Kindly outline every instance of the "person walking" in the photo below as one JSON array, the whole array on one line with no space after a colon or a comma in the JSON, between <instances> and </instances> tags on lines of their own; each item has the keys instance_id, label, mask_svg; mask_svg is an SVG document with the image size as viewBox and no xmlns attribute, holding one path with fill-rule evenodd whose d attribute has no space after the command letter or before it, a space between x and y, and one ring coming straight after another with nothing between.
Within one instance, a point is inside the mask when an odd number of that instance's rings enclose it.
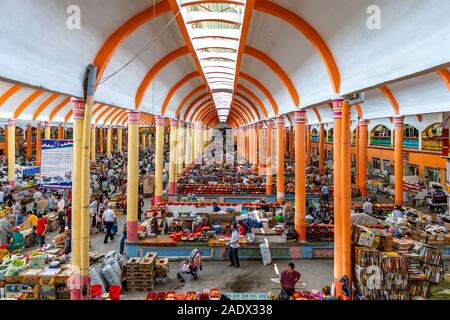
<instances>
[{"instance_id":1,"label":"person walking","mask_svg":"<svg viewBox=\"0 0 450 320\"><path fill-rule=\"evenodd\" d=\"M117 220L116 216L113 210L107 207L106 206L106 210L103 213L103 221L105 225L106 229L106 233L104 241L105 244L108 243L108 236L112 242L113 239L114 241L114 235L113 237L112 231L113 227Z\"/></svg>"},{"instance_id":2,"label":"person walking","mask_svg":"<svg viewBox=\"0 0 450 320\"><path fill-rule=\"evenodd\" d=\"M280 297L284 299L289 299L295 291L295 287L297 283L300 279L301 278L301 274L297 271L295 270L295 266L292 262L288 264L288 269L285 270L281 272L280 277L280 282L282 289L282 293L281 291Z\"/></svg>"},{"instance_id":3,"label":"person walking","mask_svg":"<svg viewBox=\"0 0 450 320\"><path fill-rule=\"evenodd\" d=\"M94 228L97 226L97 222L98 204L97 199L94 197L93 196L90 204L90 208L92 215L92 223L91 227Z\"/></svg>"},{"instance_id":4,"label":"person walking","mask_svg":"<svg viewBox=\"0 0 450 320\"><path fill-rule=\"evenodd\" d=\"M240 268L240 263L239 259L238 250L240 246L239 243L239 232L237 226L233 223L231 228L232 232L230 241L229 246L229 253L230 267Z\"/></svg>"},{"instance_id":5,"label":"person walking","mask_svg":"<svg viewBox=\"0 0 450 320\"><path fill-rule=\"evenodd\" d=\"M38 217L36 229L36 234L37 242L39 246L43 246L45 243L45 238L47 230L48 225L48 221L46 217L41 214L38 214Z\"/></svg>"},{"instance_id":6,"label":"person walking","mask_svg":"<svg viewBox=\"0 0 450 320\"><path fill-rule=\"evenodd\" d=\"M124 224L122 236L120 243L120 252L119 252L122 256L124 253L125 247L125 243L127 236L127 223L125 222Z\"/></svg>"},{"instance_id":7,"label":"person walking","mask_svg":"<svg viewBox=\"0 0 450 320\"><path fill-rule=\"evenodd\" d=\"M321 189L322 196L324 204L327 206L329 206L329 189L327 185L325 184L324 183Z\"/></svg>"}]
</instances>

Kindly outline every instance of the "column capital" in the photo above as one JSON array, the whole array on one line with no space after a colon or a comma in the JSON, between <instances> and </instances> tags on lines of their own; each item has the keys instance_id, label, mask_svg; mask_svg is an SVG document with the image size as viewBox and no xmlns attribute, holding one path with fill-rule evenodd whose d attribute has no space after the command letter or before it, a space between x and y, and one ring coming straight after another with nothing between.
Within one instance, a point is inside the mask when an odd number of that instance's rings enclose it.
<instances>
[{"instance_id":1,"label":"column capital","mask_svg":"<svg viewBox=\"0 0 450 320\"><path fill-rule=\"evenodd\" d=\"M140 124L140 112L138 111L132 110L128 110L130 111L127 111L128 120L128 124Z\"/></svg>"},{"instance_id":2,"label":"column capital","mask_svg":"<svg viewBox=\"0 0 450 320\"><path fill-rule=\"evenodd\" d=\"M267 128L274 128L275 126L275 125L273 120L267 120L265 121L266 123Z\"/></svg>"},{"instance_id":3,"label":"column capital","mask_svg":"<svg viewBox=\"0 0 450 320\"><path fill-rule=\"evenodd\" d=\"M165 124L165 118L160 116L155 116L155 126L164 126Z\"/></svg>"},{"instance_id":4,"label":"column capital","mask_svg":"<svg viewBox=\"0 0 450 320\"><path fill-rule=\"evenodd\" d=\"M71 98L72 107L73 111L73 119L80 120L84 119L85 109L85 100L83 99L75 98Z\"/></svg>"},{"instance_id":5,"label":"column capital","mask_svg":"<svg viewBox=\"0 0 450 320\"><path fill-rule=\"evenodd\" d=\"M16 120L14 119L9 119L7 123L7 126L10 127L14 127L16 124Z\"/></svg>"},{"instance_id":6,"label":"column capital","mask_svg":"<svg viewBox=\"0 0 450 320\"><path fill-rule=\"evenodd\" d=\"M306 111L304 110L300 110L302 111L295 111L294 114L294 122L295 124L302 123L306 123Z\"/></svg>"},{"instance_id":7,"label":"column capital","mask_svg":"<svg viewBox=\"0 0 450 320\"><path fill-rule=\"evenodd\" d=\"M51 127L50 122L46 121L45 122L45 128L50 128Z\"/></svg>"},{"instance_id":8,"label":"column capital","mask_svg":"<svg viewBox=\"0 0 450 320\"><path fill-rule=\"evenodd\" d=\"M397 115L393 117L393 122L395 126L399 126L404 124L404 116Z\"/></svg>"},{"instance_id":9,"label":"column capital","mask_svg":"<svg viewBox=\"0 0 450 320\"><path fill-rule=\"evenodd\" d=\"M178 120L178 127L180 128L184 128L184 122L182 120Z\"/></svg>"},{"instance_id":10,"label":"column capital","mask_svg":"<svg viewBox=\"0 0 450 320\"><path fill-rule=\"evenodd\" d=\"M364 119L360 119L358 123L359 126L367 126L369 125L369 121Z\"/></svg>"},{"instance_id":11,"label":"column capital","mask_svg":"<svg viewBox=\"0 0 450 320\"><path fill-rule=\"evenodd\" d=\"M170 127L178 127L178 120L174 119L170 119Z\"/></svg>"},{"instance_id":12,"label":"column capital","mask_svg":"<svg viewBox=\"0 0 450 320\"><path fill-rule=\"evenodd\" d=\"M276 124L278 127L285 126L285 117L283 116L277 116L275 119Z\"/></svg>"},{"instance_id":13,"label":"column capital","mask_svg":"<svg viewBox=\"0 0 450 320\"><path fill-rule=\"evenodd\" d=\"M333 118L338 119L342 118L342 108L344 99L341 97L338 96L333 98L332 97L331 104L332 102Z\"/></svg>"},{"instance_id":14,"label":"column capital","mask_svg":"<svg viewBox=\"0 0 450 320\"><path fill-rule=\"evenodd\" d=\"M42 123L40 122L38 122L37 125L38 128L41 128L42 127Z\"/></svg>"}]
</instances>

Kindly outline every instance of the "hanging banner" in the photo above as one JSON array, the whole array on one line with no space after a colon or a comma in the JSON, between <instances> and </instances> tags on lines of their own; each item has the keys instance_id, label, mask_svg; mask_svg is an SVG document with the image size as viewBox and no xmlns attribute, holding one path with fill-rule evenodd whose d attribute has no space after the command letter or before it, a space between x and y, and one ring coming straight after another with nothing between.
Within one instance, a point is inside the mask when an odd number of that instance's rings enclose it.
<instances>
[{"instance_id":1,"label":"hanging banner","mask_svg":"<svg viewBox=\"0 0 450 320\"><path fill-rule=\"evenodd\" d=\"M73 148L73 140L52 140L42 139L41 164L41 183L43 187L55 189L70 189L72 185Z\"/></svg>"}]
</instances>

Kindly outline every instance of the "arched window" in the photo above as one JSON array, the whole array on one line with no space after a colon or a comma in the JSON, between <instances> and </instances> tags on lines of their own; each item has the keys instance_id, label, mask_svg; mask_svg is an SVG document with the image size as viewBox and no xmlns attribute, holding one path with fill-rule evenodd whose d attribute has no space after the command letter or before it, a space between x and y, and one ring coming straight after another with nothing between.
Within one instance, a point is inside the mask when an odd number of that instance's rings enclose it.
<instances>
[{"instance_id":1,"label":"arched window","mask_svg":"<svg viewBox=\"0 0 450 320\"><path fill-rule=\"evenodd\" d=\"M414 127L410 125L406 124L403 127L403 145L405 148L418 149L419 147L419 130Z\"/></svg>"},{"instance_id":2,"label":"arched window","mask_svg":"<svg viewBox=\"0 0 450 320\"><path fill-rule=\"evenodd\" d=\"M383 125L378 125L371 131L370 138L370 144L374 146L379 146L392 147L392 140L391 142L392 133L390 129Z\"/></svg>"},{"instance_id":3,"label":"arched window","mask_svg":"<svg viewBox=\"0 0 450 320\"><path fill-rule=\"evenodd\" d=\"M426 129L422 132L422 149L424 150L440 152L442 151L442 132L443 126L442 128L442 123L436 123L431 125Z\"/></svg>"},{"instance_id":4,"label":"arched window","mask_svg":"<svg viewBox=\"0 0 450 320\"><path fill-rule=\"evenodd\" d=\"M333 143L334 131L334 129L332 128L328 130L327 137L327 142L329 143Z\"/></svg>"},{"instance_id":5,"label":"arched window","mask_svg":"<svg viewBox=\"0 0 450 320\"><path fill-rule=\"evenodd\" d=\"M319 131L315 128L313 128L311 132L311 141L315 142L319 142Z\"/></svg>"}]
</instances>

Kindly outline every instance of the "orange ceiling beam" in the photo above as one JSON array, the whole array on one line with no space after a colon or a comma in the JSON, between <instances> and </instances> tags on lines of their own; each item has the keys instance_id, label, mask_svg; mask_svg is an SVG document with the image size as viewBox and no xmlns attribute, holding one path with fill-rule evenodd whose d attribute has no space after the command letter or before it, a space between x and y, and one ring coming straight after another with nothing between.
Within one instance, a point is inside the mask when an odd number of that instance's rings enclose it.
<instances>
[{"instance_id":1,"label":"orange ceiling beam","mask_svg":"<svg viewBox=\"0 0 450 320\"><path fill-rule=\"evenodd\" d=\"M198 121L203 122L205 118L208 114L208 112L214 113L215 109L214 105L211 105L211 104L207 106L199 113L194 121Z\"/></svg>"},{"instance_id":2,"label":"orange ceiling beam","mask_svg":"<svg viewBox=\"0 0 450 320\"><path fill-rule=\"evenodd\" d=\"M445 69L440 69L436 71L438 74L442 79L446 85L448 90L450 91L450 73L447 69L443 68Z\"/></svg>"},{"instance_id":3,"label":"orange ceiling beam","mask_svg":"<svg viewBox=\"0 0 450 320\"><path fill-rule=\"evenodd\" d=\"M245 95L238 91L237 91L235 95L235 99L239 101L243 104L246 104L244 103L237 98L239 98L243 99L246 102L251 106L253 110L257 110L257 108L253 101Z\"/></svg>"},{"instance_id":4,"label":"orange ceiling beam","mask_svg":"<svg viewBox=\"0 0 450 320\"><path fill-rule=\"evenodd\" d=\"M23 87L21 86L16 84L9 88L0 98L0 107L13 95L17 92Z\"/></svg>"},{"instance_id":5,"label":"orange ceiling beam","mask_svg":"<svg viewBox=\"0 0 450 320\"><path fill-rule=\"evenodd\" d=\"M321 115L320 114L317 108L315 107L312 108L312 109L316 116L320 124L322 123Z\"/></svg>"},{"instance_id":6,"label":"orange ceiling beam","mask_svg":"<svg viewBox=\"0 0 450 320\"><path fill-rule=\"evenodd\" d=\"M33 121L37 119L37 118L46 107L50 104L57 98L61 95L57 93L54 93L46 99L34 112L32 117Z\"/></svg>"},{"instance_id":7,"label":"orange ceiling beam","mask_svg":"<svg viewBox=\"0 0 450 320\"><path fill-rule=\"evenodd\" d=\"M255 9L262 12L276 17L288 23L304 35L315 48L319 54L326 67L334 92L339 94L341 81L339 69L329 47L319 33L305 20L293 12L273 2L266 0L258 0L255 5Z\"/></svg>"},{"instance_id":8,"label":"orange ceiling beam","mask_svg":"<svg viewBox=\"0 0 450 320\"><path fill-rule=\"evenodd\" d=\"M184 55L189 54L189 50L187 46L183 46L171 52L165 56L154 65L145 76L138 89L135 98L135 106L139 109L142 103L142 101L150 85L155 78L162 69L175 60L180 57Z\"/></svg>"},{"instance_id":9,"label":"orange ceiling beam","mask_svg":"<svg viewBox=\"0 0 450 320\"><path fill-rule=\"evenodd\" d=\"M354 105L356 112L357 110L358 118L362 119L363 118L363 114L362 107L358 104L356 104Z\"/></svg>"},{"instance_id":10,"label":"orange ceiling beam","mask_svg":"<svg viewBox=\"0 0 450 320\"><path fill-rule=\"evenodd\" d=\"M64 100L53 109L49 116L49 121L52 121L58 112L69 103L71 98L70 97L66 97Z\"/></svg>"},{"instance_id":11,"label":"orange ceiling beam","mask_svg":"<svg viewBox=\"0 0 450 320\"><path fill-rule=\"evenodd\" d=\"M171 100L173 96L176 92L179 89L184 85L193 79L200 77L200 73L197 71L194 72L187 75L174 85L169 92L166 97L161 110L162 115L164 116L166 112Z\"/></svg>"},{"instance_id":12,"label":"orange ceiling beam","mask_svg":"<svg viewBox=\"0 0 450 320\"><path fill-rule=\"evenodd\" d=\"M40 89L36 90L28 97L28 98L23 101L19 107L15 110L14 115L14 119L17 119L26 108L40 96L44 93L44 90Z\"/></svg>"},{"instance_id":13,"label":"orange ceiling beam","mask_svg":"<svg viewBox=\"0 0 450 320\"><path fill-rule=\"evenodd\" d=\"M95 123L98 123L104 115L105 116L109 111L113 110L113 107L112 106L107 106L97 117L95 120Z\"/></svg>"},{"instance_id":14,"label":"orange ceiling beam","mask_svg":"<svg viewBox=\"0 0 450 320\"><path fill-rule=\"evenodd\" d=\"M385 85L381 87L380 86L380 90L383 94L389 101L393 109L395 115L399 115L400 109L396 99L390 89Z\"/></svg>"},{"instance_id":15,"label":"orange ceiling beam","mask_svg":"<svg viewBox=\"0 0 450 320\"><path fill-rule=\"evenodd\" d=\"M246 105L238 99L236 98L233 102L234 104L247 112L255 122L261 120L259 113L256 113L256 118L254 115Z\"/></svg>"},{"instance_id":16,"label":"orange ceiling beam","mask_svg":"<svg viewBox=\"0 0 450 320\"><path fill-rule=\"evenodd\" d=\"M244 124L249 123L251 123L251 119L250 119L239 109L235 106L231 108L230 109L230 113L232 109L232 111L236 112L235 113L241 117L242 121Z\"/></svg>"},{"instance_id":17,"label":"orange ceiling beam","mask_svg":"<svg viewBox=\"0 0 450 320\"><path fill-rule=\"evenodd\" d=\"M214 106L214 104L212 100L207 100L201 104L195 109L190 117L190 121L191 123L197 121L198 115L202 113L205 107L208 108L206 107Z\"/></svg>"},{"instance_id":18,"label":"orange ceiling beam","mask_svg":"<svg viewBox=\"0 0 450 320\"><path fill-rule=\"evenodd\" d=\"M266 117L268 119L267 110L264 105L264 104L259 97L250 90L245 86L241 84L238 84L237 89L248 95L253 100L257 103L263 112Z\"/></svg>"},{"instance_id":19,"label":"orange ceiling beam","mask_svg":"<svg viewBox=\"0 0 450 320\"><path fill-rule=\"evenodd\" d=\"M209 97L210 100L212 101L210 96L209 93L206 93L202 95L193 100L190 104L186 109L186 110L183 115L183 121L186 121L186 119L189 114L189 113L194 106L200 101ZM183 110L180 110L180 114L181 112Z\"/></svg>"},{"instance_id":20,"label":"orange ceiling beam","mask_svg":"<svg viewBox=\"0 0 450 320\"><path fill-rule=\"evenodd\" d=\"M92 116L93 117L104 107L108 107L107 105L101 104L96 104L98 105L94 105Z\"/></svg>"},{"instance_id":21,"label":"orange ceiling beam","mask_svg":"<svg viewBox=\"0 0 450 320\"><path fill-rule=\"evenodd\" d=\"M279 78L282 82L288 91L294 103L294 107L298 107L300 103L299 95L293 83L287 74L273 59L263 52L255 48L251 47L247 45L244 50L245 54L247 54L259 60L272 70Z\"/></svg>"},{"instance_id":22,"label":"orange ceiling beam","mask_svg":"<svg viewBox=\"0 0 450 320\"><path fill-rule=\"evenodd\" d=\"M237 101L237 103L233 103L238 110L239 108L251 123L251 121L255 122L260 120L260 118L255 117L253 113L252 113L248 107L243 104L239 104Z\"/></svg>"},{"instance_id":23,"label":"orange ceiling beam","mask_svg":"<svg viewBox=\"0 0 450 320\"><path fill-rule=\"evenodd\" d=\"M246 80L254 85L261 91L262 91L270 103L274 112L275 116L279 114L279 108L275 100L269 90L260 82L255 78L245 73L241 72L240 73L240 78ZM268 114L266 112L265 114L266 118L268 118Z\"/></svg>"},{"instance_id":24,"label":"orange ceiling beam","mask_svg":"<svg viewBox=\"0 0 450 320\"><path fill-rule=\"evenodd\" d=\"M110 124L113 125L115 124L117 119L119 119L119 117L127 113L127 110L122 110L114 116L111 120Z\"/></svg>"},{"instance_id":25,"label":"orange ceiling beam","mask_svg":"<svg viewBox=\"0 0 450 320\"><path fill-rule=\"evenodd\" d=\"M116 125L118 125L120 124L122 127L123 125L124 118L126 121L127 117L127 112L124 112L117 120Z\"/></svg>"},{"instance_id":26,"label":"orange ceiling beam","mask_svg":"<svg viewBox=\"0 0 450 320\"><path fill-rule=\"evenodd\" d=\"M97 66L98 69L97 74L97 82L102 78L107 66L117 49L133 32L146 23L162 15L169 13L171 9L167 1L161 1L156 4L139 13L127 21L109 37L95 57L93 64Z\"/></svg>"},{"instance_id":27,"label":"orange ceiling beam","mask_svg":"<svg viewBox=\"0 0 450 320\"><path fill-rule=\"evenodd\" d=\"M177 109L175 114L175 118L178 119L183 107L187 104L186 103L196 95L201 92L208 88L203 84L198 87L194 89L182 100Z\"/></svg>"},{"instance_id":28,"label":"orange ceiling beam","mask_svg":"<svg viewBox=\"0 0 450 320\"><path fill-rule=\"evenodd\" d=\"M103 122L105 123L103 124L107 124L110 119L116 114L122 110L118 108L114 108L116 109L108 115ZM110 124L111 126L111 123Z\"/></svg>"}]
</instances>

